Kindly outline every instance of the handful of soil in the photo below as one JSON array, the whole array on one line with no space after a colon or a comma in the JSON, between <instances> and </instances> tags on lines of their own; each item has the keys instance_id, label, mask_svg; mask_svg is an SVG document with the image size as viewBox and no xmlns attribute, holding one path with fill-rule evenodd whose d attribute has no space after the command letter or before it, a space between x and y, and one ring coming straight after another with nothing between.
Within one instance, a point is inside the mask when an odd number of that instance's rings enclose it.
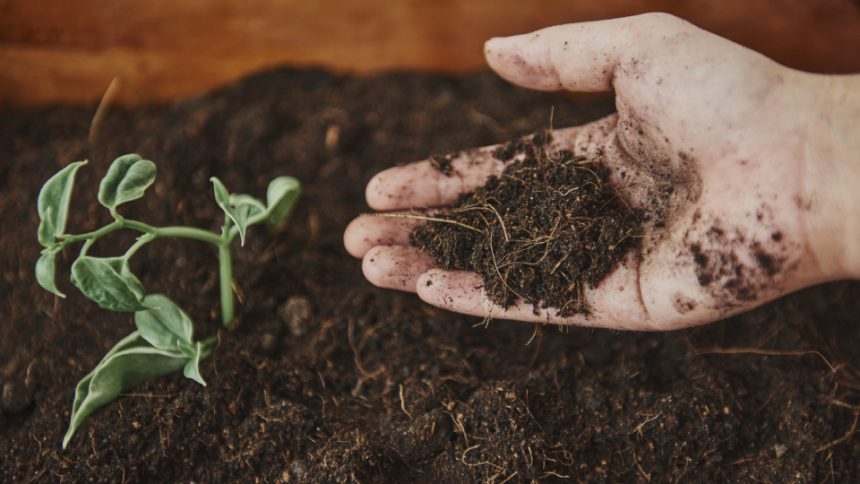
<instances>
[{"instance_id":1,"label":"handful of soil","mask_svg":"<svg viewBox=\"0 0 860 484\"><path fill-rule=\"evenodd\" d=\"M541 308L556 308L562 316L590 312L582 293L585 285L593 287L611 272L628 251L638 248L641 230L641 215L629 207L607 182L609 172L601 160L575 156L569 151L548 154L546 148L549 138L537 135L503 145L492 154L503 162L525 155L508 165L501 175L490 177L485 185L473 192L461 195L455 204L434 215L440 221L430 221L415 228L410 235L411 244L431 255L439 268L475 271L481 275L488 298L507 308L518 298Z\"/></svg>"}]
</instances>

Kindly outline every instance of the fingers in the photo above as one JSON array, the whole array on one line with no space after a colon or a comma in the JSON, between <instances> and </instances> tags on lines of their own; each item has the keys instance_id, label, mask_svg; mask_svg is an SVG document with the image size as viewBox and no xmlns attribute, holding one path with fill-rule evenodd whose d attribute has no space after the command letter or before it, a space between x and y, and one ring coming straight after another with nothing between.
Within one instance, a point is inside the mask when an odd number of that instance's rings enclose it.
<instances>
[{"instance_id":1,"label":"fingers","mask_svg":"<svg viewBox=\"0 0 860 484\"><path fill-rule=\"evenodd\" d=\"M534 89L545 90L558 90L563 89L589 92L610 90L619 64L625 57L633 55L639 46L656 32L663 36L678 31L685 23L674 17L664 14L647 14L638 16L600 21L569 24L546 28L532 33L508 37L491 39L485 43L485 56L489 66L502 77L515 84Z\"/></svg>"},{"instance_id":2,"label":"fingers","mask_svg":"<svg viewBox=\"0 0 860 484\"><path fill-rule=\"evenodd\" d=\"M494 303L485 294L480 276L472 272L433 269L423 274L418 278L416 286L419 297L427 303L447 310L475 316L529 322L598 327L625 330L656 330L641 302L638 293L636 268L622 267L609 275L597 288L586 290L584 295L591 310L589 314L577 314L570 316L560 316L557 308L544 309L521 301L507 308Z\"/></svg>"},{"instance_id":3,"label":"fingers","mask_svg":"<svg viewBox=\"0 0 860 484\"><path fill-rule=\"evenodd\" d=\"M373 209L383 211L433 207L453 203L460 194L475 190L486 183L488 177L502 173L509 160L499 160L493 153L503 145L494 145L462 152L450 156L450 170L447 174L438 169L439 161L425 160L391 168L380 172L370 180L366 189L367 204ZM617 116L611 115L600 120L578 127L554 130L549 151L572 150L575 155L595 156L601 150L616 122Z\"/></svg>"},{"instance_id":4,"label":"fingers","mask_svg":"<svg viewBox=\"0 0 860 484\"><path fill-rule=\"evenodd\" d=\"M365 255L362 262L362 270L367 280L378 287L411 292L415 292L417 280L421 274L429 270L432 266L432 261L430 257L414 248L397 246L377 246L369 250Z\"/></svg>"},{"instance_id":5,"label":"fingers","mask_svg":"<svg viewBox=\"0 0 860 484\"><path fill-rule=\"evenodd\" d=\"M460 193L471 191L484 184L489 176L501 173L506 163L496 158L492 153L498 146L490 146L462 152L456 155L450 155L449 161L428 160L416 162L382 171L372 178L366 187L366 198L369 206L376 210L393 210L417 207L421 208L448 204L454 201ZM440 163L448 163L450 160L450 167L440 171Z\"/></svg>"},{"instance_id":6,"label":"fingers","mask_svg":"<svg viewBox=\"0 0 860 484\"><path fill-rule=\"evenodd\" d=\"M363 258L370 249L377 246L409 246L409 235L413 229L420 221L415 219L392 217L385 217L374 215L360 215L349 224L344 233L344 246L349 254L357 258Z\"/></svg>"}]
</instances>

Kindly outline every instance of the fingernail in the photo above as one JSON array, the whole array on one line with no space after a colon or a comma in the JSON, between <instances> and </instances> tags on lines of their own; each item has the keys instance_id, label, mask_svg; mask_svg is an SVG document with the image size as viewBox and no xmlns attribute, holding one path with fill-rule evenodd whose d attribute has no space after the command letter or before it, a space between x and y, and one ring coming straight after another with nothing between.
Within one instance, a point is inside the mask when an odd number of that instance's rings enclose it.
<instances>
[{"instance_id":1,"label":"fingernail","mask_svg":"<svg viewBox=\"0 0 860 484\"><path fill-rule=\"evenodd\" d=\"M511 40L510 42L511 37L493 37L486 41L484 45L484 51L486 55L495 54L505 51L510 49L512 45Z\"/></svg>"},{"instance_id":2,"label":"fingernail","mask_svg":"<svg viewBox=\"0 0 860 484\"><path fill-rule=\"evenodd\" d=\"M540 33L532 33L505 37L496 37L489 40L485 43L485 55L488 65L502 77L513 83L530 88L548 90L556 90L562 87L549 55L549 51L546 43L540 40Z\"/></svg>"}]
</instances>

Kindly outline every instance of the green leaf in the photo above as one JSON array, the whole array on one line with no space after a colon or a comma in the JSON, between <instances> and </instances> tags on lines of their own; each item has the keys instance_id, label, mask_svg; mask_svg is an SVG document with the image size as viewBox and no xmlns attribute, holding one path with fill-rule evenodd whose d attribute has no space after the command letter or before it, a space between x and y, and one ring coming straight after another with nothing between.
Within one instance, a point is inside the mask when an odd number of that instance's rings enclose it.
<instances>
[{"instance_id":1,"label":"green leaf","mask_svg":"<svg viewBox=\"0 0 860 484\"><path fill-rule=\"evenodd\" d=\"M72 266L71 273L72 282L83 294L103 308L109 310L131 312L147 309L142 302L145 292L141 283L131 272L126 259L118 257L110 258L103 258L84 256L77 259Z\"/></svg>"},{"instance_id":2,"label":"green leaf","mask_svg":"<svg viewBox=\"0 0 860 484\"><path fill-rule=\"evenodd\" d=\"M135 322L141 336L156 348L169 350L180 349L179 342L193 344L192 338L193 334L193 324L188 315L164 294L149 294L143 299L143 303L148 309L135 312Z\"/></svg>"},{"instance_id":3,"label":"green leaf","mask_svg":"<svg viewBox=\"0 0 860 484\"><path fill-rule=\"evenodd\" d=\"M199 370L199 362L211 353L216 341L211 339L205 342L186 343L180 341L181 351L155 348L136 330L116 344L102 359L95 369L83 378L77 385L69 426L63 440L64 450L76 431L85 419L96 410L114 400L123 393L150 379L171 373L182 368L184 376L206 386Z\"/></svg>"},{"instance_id":4,"label":"green leaf","mask_svg":"<svg viewBox=\"0 0 860 484\"><path fill-rule=\"evenodd\" d=\"M210 180L213 184L213 186L216 202L226 213L229 206L229 193L223 183L216 177L211 177Z\"/></svg>"},{"instance_id":5,"label":"green leaf","mask_svg":"<svg viewBox=\"0 0 860 484\"><path fill-rule=\"evenodd\" d=\"M75 178L78 169L87 163L85 160L69 164L53 176L43 185L37 200L37 209L40 220L39 228L37 233L40 244L45 247L50 247L54 245L56 237L64 234L69 206Z\"/></svg>"},{"instance_id":6,"label":"green leaf","mask_svg":"<svg viewBox=\"0 0 860 484\"><path fill-rule=\"evenodd\" d=\"M56 286L55 279L55 260L58 250L46 250L37 261L35 269L36 278L39 285L46 290L60 297L66 297Z\"/></svg>"},{"instance_id":7,"label":"green leaf","mask_svg":"<svg viewBox=\"0 0 860 484\"><path fill-rule=\"evenodd\" d=\"M183 375L187 378L191 379L204 386L207 385L200 372L199 366L201 359L208 355L209 350L200 342L196 342L193 348L194 348L192 357L188 360L183 369Z\"/></svg>"},{"instance_id":8,"label":"green leaf","mask_svg":"<svg viewBox=\"0 0 860 484\"><path fill-rule=\"evenodd\" d=\"M107 173L100 183L98 199L101 204L112 210L121 204L141 198L146 190L153 182L156 176L156 166L152 161L142 159L138 154L127 154L116 159L111 165Z\"/></svg>"},{"instance_id":9,"label":"green leaf","mask_svg":"<svg viewBox=\"0 0 860 484\"><path fill-rule=\"evenodd\" d=\"M176 371L186 365L189 359L178 351L169 351L153 348L137 331L122 340L109 351L93 371L84 377L77 386L68 430L63 439L63 449L67 447L68 443L83 421L96 410L117 398L121 394L150 379Z\"/></svg>"},{"instance_id":10,"label":"green leaf","mask_svg":"<svg viewBox=\"0 0 860 484\"><path fill-rule=\"evenodd\" d=\"M266 206L259 200L249 195L243 194L235 194L231 195L221 181L215 177L211 177L213 185L216 201L229 219L236 227L240 236L241 244L244 245L246 231L248 226L258 222L259 216L265 212Z\"/></svg>"},{"instance_id":11,"label":"green leaf","mask_svg":"<svg viewBox=\"0 0 860 484\"><path fill-rule=\"evenodd\" d=\"M287 220L300 194L301 189L299 181L293 177L285 176L281 176L271 181L267 190L267 201L266 222L270 229L277 229Z\"/></svg>"},{"instance_id":12,"label":"green leaf","mask_svg":"<svg viewBox=\"0 0 860 484\"><path fill-rule=\"evenodd\" d=\"M245 234L248 226L254 223L253 218L258 215L263 213L266 209L265 205L259 200L249 195L241 194L235 194L230 196L230 200L232 216L233 221L236 226L240 236L241 245L244 246Z\"/></svg>"},{"instance_id":13,"label":"green leaf","mask_svg":"<svg viewBox=\"0 0 860 484\"><path fill-rule=\"evenodd\" d=\"M235 219L230 202L230 195L223 183L216 177L211 177L210 180L213 184L214 194L216 202L231 222L235 224Z\"/></svg>"}]
</instances>

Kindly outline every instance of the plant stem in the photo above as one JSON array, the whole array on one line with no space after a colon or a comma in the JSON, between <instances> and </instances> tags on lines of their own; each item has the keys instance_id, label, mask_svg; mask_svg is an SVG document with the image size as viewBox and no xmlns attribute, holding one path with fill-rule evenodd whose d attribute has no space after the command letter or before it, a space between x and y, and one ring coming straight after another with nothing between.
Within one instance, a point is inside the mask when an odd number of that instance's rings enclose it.
<instances>
[{"instance_id":1,"label":"plant stem","mask_svg":"<svg viewBox=\"0 0 860 484\"><path fill-rule=\"evenodd\" d=\"M210 243L220 248L228 243L225 239L212 232L196 228L179 226L171 226L167 227L160 227L155 229L154 234L157 237L176 237L192 239ZM130 226L128 228L135 228Z\"/></svg>"},{"instance_id":2,"label":"plant stem","mask_svg":"<svg viewBox=\"0 0 860 484\"><path fill-rule=\"evenodd\" d=\"M123 257L129 259L142 247L154 239L156 237L152 234L145 234L140 236L136 242L127 250Z\"/></svg>"},{"instance_id":3,"label":"plant stem","mask_svg":"<svg viewBox=\"0 0 860 484\"><path fill-rule=\"evenodd\" d=\"M232 264L230 246L226 244L219 246L219 264L220 286L220 291L222 310L222 321L225 326L229 325L234 316L234 305L232 285Z\"/></svg>"},{"instance_id":4,"label":"plant stem","mask_svg":"<svg viewBox=\"0 0 860 484\"><path fill-rule=\"evenodd\" d=\"M76 242L85 241L81 255L85 255L87 250L97 239L117 230L126 229L136 230L145 234L127 251L126 256L131 257L140 247L157 238L170 237L192 239L212 244L218 248L219 254L220 291L222 310L222 321L225 326L231 322L234 316L234 298L232 288L232 258L230 250L230 243L236 235L236 231L231 231L230 223L226 221L222 235L208 231L191 227L179 226L155 227L139 221L118 217L115 221L97 230L83 234L64 236L61 241L64 246Z\"/></svg>"},{"instance_id":5,"label":"plant stem","mask_svg":"<svg viewBox=\"0 0 860 484\"><path fill-rule=\"evenodd\" d=\"M115 231L123 228L123 221L117 220L95 231L77 235L72 235L61 237L61 242L64 246L73 243L91 239L96 239Z\"/></svg>"}]
</instances>

